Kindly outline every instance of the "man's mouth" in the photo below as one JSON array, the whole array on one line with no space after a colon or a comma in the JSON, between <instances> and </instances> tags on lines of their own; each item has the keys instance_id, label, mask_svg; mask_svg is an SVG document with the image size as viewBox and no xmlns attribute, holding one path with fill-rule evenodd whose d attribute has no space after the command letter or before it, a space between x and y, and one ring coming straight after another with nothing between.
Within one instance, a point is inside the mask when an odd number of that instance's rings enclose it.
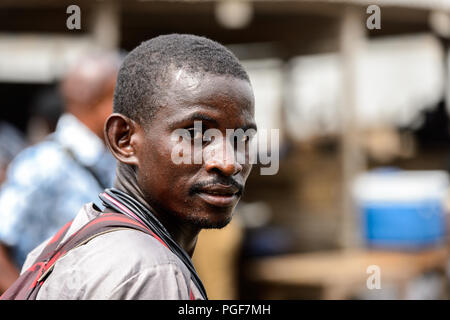
<instances>
[{"instance_id":1,"label":"man's mouth","mask_svg":"<svg viewBox=\"0 0 450 320\"><path fill-rule=\"evenodd\" d=\"M230 185L209 185L211 186L204 187L198 190L197 193L204 201L212 205L220 207L229 207L235 205L239 199L240 195L240 191L237 187Z\"/></svg>"}]
</instances>

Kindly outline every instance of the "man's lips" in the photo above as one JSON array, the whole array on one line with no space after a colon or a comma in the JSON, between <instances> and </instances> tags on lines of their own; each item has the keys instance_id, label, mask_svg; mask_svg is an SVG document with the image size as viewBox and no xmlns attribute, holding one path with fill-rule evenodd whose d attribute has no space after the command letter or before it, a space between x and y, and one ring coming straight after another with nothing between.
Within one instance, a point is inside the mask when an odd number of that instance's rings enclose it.
<instances>
[{"instance_id":1,"label":"man's lips","mask_svg":"<svg viewBox=\"0 0 450 320\"><path fill-rule=\"evenodd\" d=\"M222 207L227 207L232 206L239 200L240 194L240 189L232 185L210 185L197 190L197 194L206 202L212 205Z\"/></svg>"}]
</instances>

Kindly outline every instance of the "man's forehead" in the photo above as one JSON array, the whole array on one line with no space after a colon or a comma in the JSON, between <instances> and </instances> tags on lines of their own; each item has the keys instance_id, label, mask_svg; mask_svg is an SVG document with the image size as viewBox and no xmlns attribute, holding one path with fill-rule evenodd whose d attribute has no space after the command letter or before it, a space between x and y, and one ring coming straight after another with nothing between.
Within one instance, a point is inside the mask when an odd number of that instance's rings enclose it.
<instances>
[{"instance_id":1,"label":"man's forehead","mask_svg":"<svg viewBox=\"0 0 450 320\"><path fill-rule=\"evenodd\" d=\"M227 129L236 129L241 128L245 130L251 128L256 130L257 129L253 114L251 114L246 110L232 114L226 110L209 107L204 105L184 109L180 112L174 113L168 119L170 125L174 128L180 127L184 125L189 125L196 121L199 121L207 123L216 128L224 127Z\"/></svg>"},{"instance_id":2,"label":"man's forehead","mask_svg":"<svg viewBox=\"0 0 450 320\"><path fill-rule=\"evenodd\" d=\"M203 102L212 102L220 99L224 102L226 100L238 102L247 108L253 109L254 98L252 89L248 81L239 79L230 75L218 75L206 72L193 72L184 68L175 69L171 68L170 75L171 82L168 89L169 96L175 99L180 100Z\"/></svg>"},{"instance_id":3,"label":"man's forehead","mask_svg":"<svg viewBox=\"0 0 450 320\"><path fill-rule=\"evenodd\" d=\"M252 89L248 81L243 80L227 75L218 75L202 72L192 72L182 68L174 70L172 68L169 78L171 81L166 88L165 100L157 113L156 119L165 123L173 129L194 120L207 121L217 127L235 128L248 127L256 127L254 119L254 99Z\"/></svg>"},{"instance_id":4,"label":"man's forehead","mask_svg":"<svg viewBox=\"0 0 450 320\"><path fill-rule=\"evenodd\" d=\"M182 67L178 69L170 68L171 87L176 90L191 89L195 89L199 87L201 83L202 79L202 74L196 73L189 71Z\"/></svg>"}]
</instances>

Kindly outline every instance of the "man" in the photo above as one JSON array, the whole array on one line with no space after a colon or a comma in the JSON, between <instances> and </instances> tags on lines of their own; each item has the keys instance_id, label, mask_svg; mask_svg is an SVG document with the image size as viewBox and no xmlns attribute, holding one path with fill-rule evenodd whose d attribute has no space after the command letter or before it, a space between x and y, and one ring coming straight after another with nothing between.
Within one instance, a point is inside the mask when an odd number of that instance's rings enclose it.
<instances>
[{"instance_id":1,"label":"man","mask_svg":"<svg viewBox=\"0 0 450 320\"><path fill-rule=\"evenodd\" d=\"M0 123L0 185L3 184L6 177L6 171L9 164L22 149L26 147L26 141L22 133L12 125L2 120ZM10 260L6 252L4 247L0 245L0 292L2 291L1 288L5 288L9 286L12 281L17 277L18 272L16 267Z\"/></svg>"},{"instance_id":2,"label":"man","mask_svg":"<svg viewBox=\"0 0 450 320\"><path fill-rule=\"evenodd\" d=\"M178 256L157 238L140 231L127 229L104 234L68 252L54 264L53 269L41 286L37 299L204 299L198 282L193 281L192 273L183 257L192 257L200 230L206 228L222 228L230 222L235 207L242 194L245 182L251 170L251 163L238 163L236 150L230 147L232 141L225 135L227 129L257 128L254 122L254 97L248 76L236 57L227 49L214 41L199 36L171 34L151 39L134 49L125 59L120 68L114 98L114 112L105 122L105 134L107 145L118 161L115 185L117 198L105 208L104 212L118 211L125 207L133 212L149 212L139 218L148 221L152 215L159 229L166 230L175 247L179 247ZM173 139L173 132L180 129L189 134L182 139L189 147L200 142L203 159L200 163L175 163L172 158L174 148L180 144L179 139ZM102 211L92 204L87 204L80 211L64 237L69 237L89 221L102 215ZM223 134L224 138L203 139L202 133L195 130L195 121L201 121L203 129L214 129ZM29 255L23 270L31 266L45 243Z\"/></svg>"},{"instance_id":3,"label":"man","mask_svg":"<svg viewBox=\"0 0 450 320\"><path fill-rule=\"evenodd\" d=\"M0 292L4 291L17 277L28 253L74 217L84 203L98 200L97 196L104 188L112 185L115 167L114 159L104 144L103 127L105 119L111 114L114 88L120 63L119 57L112 54L92 54L83 58L71 67L61 84L61 90L65 105L65 113L60 117L54 134L44 141L26 149L17 156L8 169L7 178L0 194Z\"/></svg>"}]
</instances>

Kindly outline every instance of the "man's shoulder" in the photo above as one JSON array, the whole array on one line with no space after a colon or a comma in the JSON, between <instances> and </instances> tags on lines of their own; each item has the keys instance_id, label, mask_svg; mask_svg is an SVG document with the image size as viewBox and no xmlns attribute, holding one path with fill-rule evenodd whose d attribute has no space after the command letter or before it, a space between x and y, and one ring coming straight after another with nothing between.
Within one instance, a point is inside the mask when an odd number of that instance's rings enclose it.
<instances>
[{"instance_id":1,"label":"man's shoulder","mask_svg":"<svg viewBox=\"0 0 450 320\"><path fill-rule=\"evenodd\" d=\"M56 262L53 271L45 282L39 295L39 299L52 299L64 297L68 299L108 299L117 296L122 298L130 295L136 299L148 299L169 294L169 296L179 297L189 288L190 276L189 271L173 253L152 236L137 230L127 229L122 229L116 231L100 235L87 243L68 252Z\"/></svg>"},{"instance_id":2,"label":"man's shoulder","mask_svg":"<svg viewBox=\"0 0 450 320\"><path fill-rule=\"evenodd\" d=\"M186 291L190 281L190 275L189 271L179 258L157 239L151 235L138 230L127 228L122 228L110 232L101 234L91 239L86 243L70 250L56 262L52 272L44 284L39 297L43 299L58 297L62 294L69 299L78 298L76 299L104 298L112 294L122 294L131 287L138 291L142 290L143 297L153 297L155 293L150 293L157 286L167 287L171 290L180 290L181 293L169 293L176 296ZM66 239L79 230L88 222L102 215L92 204L87 204L79 211L65 237ZM29 255L27 267L31 265L32 258L42 251L44 244Z\"/></svg>"},{"instance_id":3,"label":"man's shoulder","mask_svg":"<svg viewBox=\"0 0 450 320\"><path fill-rule=\"evenodd\" d=\"M108 257L112 263L117 264L125 265L129 268L133 269L137 266L142 269L149 268L159 265L173 264L174 265L183 265L178 257L174 254L158 240L151 235L134 229L120 229L97 237L86 244L85 251L94 251L98 257Z\"/></svg>"},{"instance_id":4,"label":"man's shoulder","mask_svg":"<svg viewBox=\"0 0 450 320\"><path fill-rule=\"evenodd\" d=\"M81 261L85 262L88 269L91 263L100 268L106 269L119 267L123 270L128 270L128 272L137 272L142 269L151 268L160 265L176 265L183 269L187 269L177 256L157 239L149 233L129 228L123 227L113 231L98 235L83 245L72 250L67 253L66 260ZM65 238L76 232L89 222L101 216L102 213L96 209L93 203L88 203L82 207L73 221L72 225Z\"/></svg>"},{"instance_id":5,"label":"man's shoulder","mask_svg":"<svg viewBox=\"0 0 450 320\"><path fill-rule=\"evenodd\" d=\"M80 248L83 254L97 256L95 257L107 256L111 259L121 259L125 256L128 262L133 261L147 267L159 264L164 264L168 263L179 264L181 261L169 249L153 236L148 233L134 229L123 227L113 231L95 237ZM74 220L66 238L71 234L82 228L86 223L102 216L102 213L96 209L93 203L86 203L80 210Z\"/></svg>"}]
</instances>

